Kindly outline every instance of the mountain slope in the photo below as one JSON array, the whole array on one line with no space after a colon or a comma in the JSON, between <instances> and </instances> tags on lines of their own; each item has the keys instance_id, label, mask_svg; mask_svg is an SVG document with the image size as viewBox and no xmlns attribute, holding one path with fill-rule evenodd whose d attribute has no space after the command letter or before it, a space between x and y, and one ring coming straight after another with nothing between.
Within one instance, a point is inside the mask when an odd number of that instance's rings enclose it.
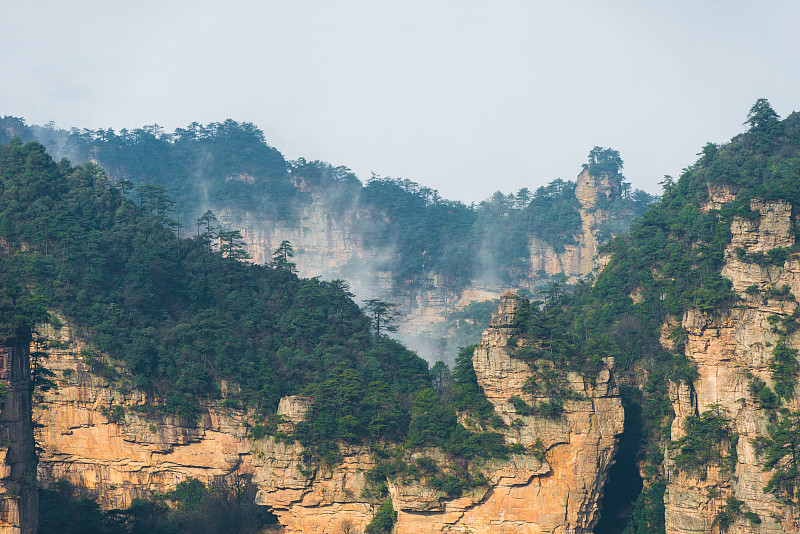
<instances>
[{"instance_id":1,"label":"mountain slope","mask_svg":"<svg viewBox=\"0 0 800 534\"><path fill-rule=\"evenodd\" d=\"M441 198L438 192L407 179L373 177L364 185L346 168L315 161L286 161L278 151L266 144L263 133L251 124L228 121L206 125L194 124L167 134L157 124L134 130L59 130L49 126L27 126L20 118L0 118L0 134L40 140L57 160L64 155L79 163L95 161L104 167L113 181L131 180L135 186L163 186L180 207L176 216L189 234L196 232L198 218L211 209L225 226L240 230L251 256L258 263L270 263L273 251L286 239L292 243L299 272L304 276L346 280L361 299L379 298L398 304L400 336L429 360L443 359L451 363L458 349L449 324L433 333L431 325L473 301L495 299L508 287L534 289L561 272L574 279L591 273L597 245L626 230L631 219L642 213L653 199L642 191L632 191L621 173L622 161L616 150L594 148L584 171L574 182L558 179L534 191L524 188L513 194L496 193L489 199L471 206Z\"/></svg>"}]
</instances>

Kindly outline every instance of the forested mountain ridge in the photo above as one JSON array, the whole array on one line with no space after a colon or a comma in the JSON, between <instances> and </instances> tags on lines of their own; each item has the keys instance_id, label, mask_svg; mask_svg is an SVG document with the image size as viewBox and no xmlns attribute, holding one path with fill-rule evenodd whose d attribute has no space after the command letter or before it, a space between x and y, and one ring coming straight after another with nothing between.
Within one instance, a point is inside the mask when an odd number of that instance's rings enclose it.
<instances>
[{"instance_id":1,"label":"forested mountain ridge","mask_svg":"<svg viewBox=\"0 0 800 534\"><path fill-rule=\"evenodd\" d=\"M478 348L462 351L451 377L441 364L428 373L422 362L375 333L348 298L341 299L344 317L365 327L343 326L341 332L363 332L363 342L340 343L337 335L306 329L305 312L266 327L293 344L291 333L321 335L320 345L299 347L292 355L314 354L300 365L320 363L283 420L268 412L274 392L223 386L214 358L204 367L205 348L172 357L168 351L147 353L166 370L191 371L179 384L181 396L147 414L108 400L129 398L138 387L158 392L160 375L133 383L142 369L137 345L121 357L136 371L126 380L124 368L93 363L104 354L60 354L55 380L66 389L44 394L53 409L86 410L88 422L70 426L70 416L48 422L40 433L67 450L106 450L81 446L80 435L107 435L140 451L158 445L171 461L179 450L201 452L240 429L218 411L248 404L263 411L254 433L207 467L248 466L260 491L258 502L273 509L293 531L321 532L349 516L368 532L442 532L463 527L480 532L515 532L522 528L588 533L798 532L798 422L800 418L799 235L800 113L781 120L765 100L758 100L746 118L747 131L723 145L708 144L677 181L665 180L663 198L634 223L629 234L613 238L601 251L605 268L593 279L568 288L561 279L541 290L539 302L505 294ZM49 248L53 227L37 202L36 186L63 209L59 219L69 226L77 213L115 214L98 220L124 223L136 239L117 239L121 244L142 242L173 256L204 258L193 271L225 299L197 301L218 307L223 317L239 318L233 291L241 283L283 294L270 280L285 280L301 300L304 285L326 283L300 280L287 268L242 265L219 251L208 251L208 235L182 241L154 229L169 225L155 195L139 205L112 188L98 167L52 163L38 144L8 146L3 185L2 233L7 231L2 308L7 325L43 318L40 297L68 296L62 310L101 281L115 286L120 274L155 283L163 280L156 261L132 261L123 271L92 256L91 228L70 242L71 231L58 234L59 247ZM86 334L113 332L117 323L89 300L89 311L72 310ZM61 452L43 462L50 474L66 473L87 484ZM211 396L198 396L188 389L197 367L210 375ZM273 346L265 352L266 377L289 353ZM65 193L42 178L59 167L71 188ZM124 288L110 293L126 313L139 312ZM209 414L192 427L173 418L192 409ZM106 483L103 492L133 493L137 476L129 474L124 487ZM64 271L53 288L37 286L38 275ZM232 395L231 406L201 404L216 395ZM175 335L155 329L144 333L169 344ZM170 322L180 308L158 310L157 321ZM388 397L379 386L386 379L398 383ZM267 296L265 291L239 305L244 310ZM319 311L323 329L338 312ZM94 473L121 465L107 458ZM329 339L345 347L329 351L321 345ZM127 390L108 395L108 380ZM202 454L189 453L197 470ZM84 404L76 391L84 391L92 401ZM237 324L216 329L207 340ZM607 470L618 445L615 468ZM187 291L188 310L197 305ZM148 231L163 238L146 241ZM345 287L327 287L342 296ZM93 316L101 325L86 328ZM145 468L165 471L154 462Z\"/></svg>"},{"instance_id":2,"label":"forested mountain ridge","mask_svg":"<svg viewBox=\"0 0 800 534\"><path fill-rule=\"evenodd\" d=\"M266 265L281 242L290 240L295 252L294 260L301 275L346 280L359 298L378 298L397 304L401 338L430 360L443 359L451 363L460 343L478 341L461 333L453 336L454 321L433 329L431 325L475 300L496 299L508 287L535 289L562 272L573 279L590 273L597 244L626 230L631 218L641 214L654 198L639 190L633 192L621 173L622 161L617 151L597 148L590 154L585 173L575 181L556 180L534 191L524 188L513 194L496 193L488 200L470 205L443 199L436 191L406 179L373 177L363 185L347 168L301 159L290 162L265 142L263 133L252 124L230 121L205 125L195 123L167 134L157 124L134 130L59 130L52 126L27 126L20 118L0 118L0 138L16 135L25 140L39 139L56 159L65 156L76 162L95 161L105 168L114 181L130 180L136 186L161 186L180 210L173 216L183 224L183 235L195 233L197 218L210 209L226 227L240 229L252 259ZM581 197L578 183L592 184L606 174L609 180ZM594 197L599 194L604 198L595 206Z\"/></svg>"},{"instance_id":3,"label":"forested mountain ridge","mask_svg":"<svg viewBox=\"0 0 800 534\"><path fill-rule=\"evenodd\" d=\"M209 233L179 239L170 216L172 205L156 189L134 201L125 183L112 183L99 165L72 166L66 159L56 164L38 142L24 144L17 138L0 148L0 277L0 328L5 343L3 365L27 366L27 341L14 335L22 329L39 330L31 345L31 377L42 457L39 470L48 490L60 492L41 512L74 515L75 496L57 482L62 478L108 503L107 491L121 490L124 508L136 504L130 498L150 495L151 488L123 467L121 487L99 474L92 487L83 473L118 471L124 458L105 459L103 466L78 462L81 454L115 453L133 444L145 447L129 458L152 457L155 480L164 480L165 490L175 486L176 463L163 468L159 456L202 441L205 433L226 438L239 459L212 453L208 468L197 467L209 446L205 444L178 478L236 473L242 457L255 456L258 468L264 453L253 446L279 447L289 442L293 478L314 479L316 471L339 465L347 451L358 450L371 470L392 446L400 458L385 465L390 477L416 464L403 463L416 450L435 446L445 456L427 465L429 484L441 496L455 498L476 488L488 491L481 464L525 453L525 449L495 430L507 424L491 414L491 408L480 392L467 350L452 375L441 364L433 374L424 361L390 338L358 308L344 282L297 278L289 261L263 266L240 261L245 256L237 231L220 231L222 246L214 250ZM110 532L139 531L149 509L131 508L102 528ZM299 395L310 402L298 420L278 407ZM367 508L386 496L383 470L371 478L376 494L362 504ZM44 515L42 524L64 533L64 518ZM469 429L456 418L456 411L476 413ZM28 480L26 496L35 491L35 473L27 472L18 480ZM16 402L3 412L16 420L23 417ZM164 516L163 529L187 518ZM15 451L28 443L6 441L5 449ZM0 426L8 437L8 420Z\"/></svg>"}]
</instances>

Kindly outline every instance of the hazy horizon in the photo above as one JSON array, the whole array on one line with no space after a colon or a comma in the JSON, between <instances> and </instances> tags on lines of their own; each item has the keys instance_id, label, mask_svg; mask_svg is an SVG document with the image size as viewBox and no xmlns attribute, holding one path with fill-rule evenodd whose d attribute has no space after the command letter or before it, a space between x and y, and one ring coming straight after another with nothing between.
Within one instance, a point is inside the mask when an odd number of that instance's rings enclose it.
<instances>
[{"instance_id":1,"label":"hazy horizon","mask_svg":"<svg viewBox=\"0 0 800 534\"><path fill-rule=\"evenodd\" d=\"M257 125L269 143L290 159L317 159L351 168L363 181L373 173L412 180L438 190L444 198L469 202L484 200L497 190L507 193L526 187L533 189L556 178L574 179L593 145L618 149L625 163L624 174L634 187L658 194L664 174L678 176L708 141L722 143L741 132L747 112L757 98L767 98L783 118L799 106L794 92L800 75L796 33L800 4L784 0L757 4L742 1L677 2L666 5L626 1L547 4L542 2L310 2L284 3L145 2L135 5L111 5L93 0L66 5L52 0L6 6L8 43L6 73L14 73L0 88L0 114L24 117L30 125L54 121L57 127L132 129L157 122L169 131L193 122L221 122L228 118Z\"/></svg>"}]
</instances>

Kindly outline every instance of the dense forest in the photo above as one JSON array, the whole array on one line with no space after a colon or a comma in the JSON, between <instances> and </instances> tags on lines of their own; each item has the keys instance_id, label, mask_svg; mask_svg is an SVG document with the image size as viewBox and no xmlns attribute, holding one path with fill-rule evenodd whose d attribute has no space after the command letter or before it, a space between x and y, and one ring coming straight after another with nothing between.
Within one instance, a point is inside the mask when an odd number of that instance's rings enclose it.
<instances>
[{"instance_id":1,"label":"dense forest","mask_svg":"<svg viewBox=\"0 0 800 534\"><path fill-rule=\"evenodd\" d=\"M0 143L16 136L25 141L39 140L56 160L65 157L76 163L95 162L105 168L112 181L163 187L179 208L174 217L191 233L197 218L206 211L227 208L249 212L264 221L295 222L301 208L317 201L334 216L361 210L370 216L358 218L358 231L366 246L393 251L377 268L389 272L398 290L418 289L435 276L439 285L457 288L482 277L508 284L532 275L526 262L530 238L536 238L560 251L574 242L581 227L575 182L557 179L532 191L525 187L514 193L497 192L489 199L470 205L442 198L437 191L407 179L373 176L363 184L348 168L317 161L287 161L279 151L267 144L263 132L250 123L239 123L231 120L205 125L195 123L168 134L158 125L117 132L111 129L58 129L52 124L28 127L22 119L7 116L0 119ZM622 160L616 151L606 150L613 157L590 158L590 171L609 174L619 185L613 198L607 199L612 215L601 232L606 238L626 230L631 220L642 213L655 198L640 190L632 190L621 173Z\"/></svg>"}]
</instances>

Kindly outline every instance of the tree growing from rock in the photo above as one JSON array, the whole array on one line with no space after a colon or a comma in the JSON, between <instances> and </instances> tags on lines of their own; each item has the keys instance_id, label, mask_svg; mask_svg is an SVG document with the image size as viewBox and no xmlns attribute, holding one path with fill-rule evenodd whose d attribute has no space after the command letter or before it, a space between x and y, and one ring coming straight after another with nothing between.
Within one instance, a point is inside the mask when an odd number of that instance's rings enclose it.
<instances>
[{"instance_id":1,"label":"tree growing from rock","mask_svg":"<svg viewBox=\"0 0 800 534\"><path fill-rule=\"evenodd\" d=\"M399 314L394 309L396 304L378 299L368 299L362 301L365 303L364 310L365 314L371 318L372 324L376 339L384 335L383 332L396 332L398 328L396 325L392 324Z\"/></svg>"},{"instance_id":2,"label":"tree growing from rock","mask_svg":"<svg viewBox=\"0 0 800 534\"><path fill-rule=\"evenodd\" d=\"M277 249L273 252L273 260L271 264L274 268L288 270L295 273L297 272L296 264L289 260L295 255L289 240L283 240Z\"/></svg>"}]
</instances>

